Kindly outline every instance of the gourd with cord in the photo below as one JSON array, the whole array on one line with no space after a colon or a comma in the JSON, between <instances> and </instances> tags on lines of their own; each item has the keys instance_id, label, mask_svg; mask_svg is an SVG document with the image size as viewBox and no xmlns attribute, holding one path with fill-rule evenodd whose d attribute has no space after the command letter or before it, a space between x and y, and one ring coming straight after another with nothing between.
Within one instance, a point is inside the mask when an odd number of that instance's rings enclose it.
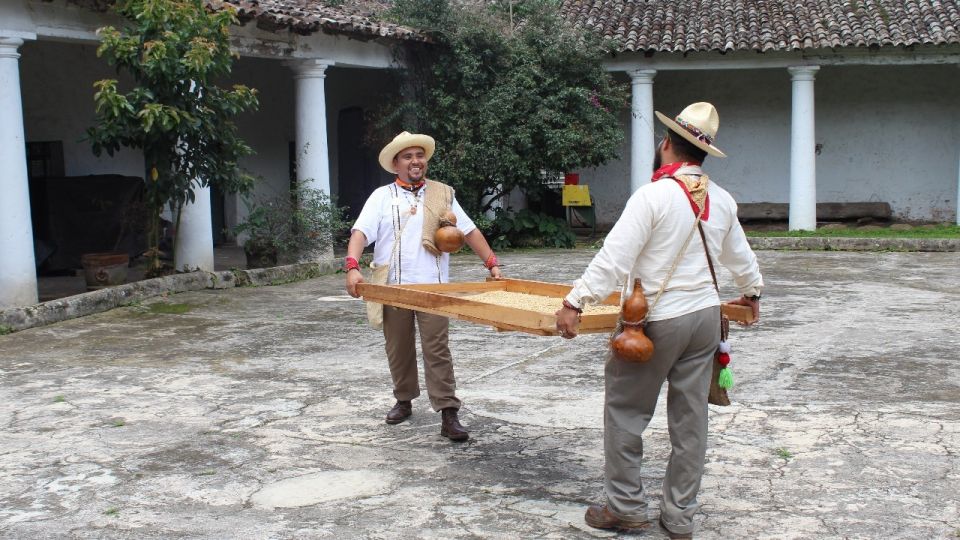
<instances>
[{"instance_id":1,"label":"gourd with cord","mask_svg":"<svg viewBox=\"0 0 960 540\"><path fill-rule=\"evenodd\" d=\"M454 253L460 250L463 246L465 242L464 234L456 227L457 219L455 215L452 211L448 210L440 217L440 225L435 234L434 242L436 246L440 251L448 253Z\"/></svg>"},{"instance_id":2,"label":"gourd with cord","mask_svg":"<svg viewBox=\"0 0 960 540\"><path fill-rule=\"evenodd\" d=\"M648 311L648 304L642 290L640 279L635 278L633 290L629 298L623 304L621 321L622 331L613 338L611 344L612 349L618 358L625 361L642 363L650 360L654 352L654 344L645 334L643 329Z\"/></svg>"}]
</instances>

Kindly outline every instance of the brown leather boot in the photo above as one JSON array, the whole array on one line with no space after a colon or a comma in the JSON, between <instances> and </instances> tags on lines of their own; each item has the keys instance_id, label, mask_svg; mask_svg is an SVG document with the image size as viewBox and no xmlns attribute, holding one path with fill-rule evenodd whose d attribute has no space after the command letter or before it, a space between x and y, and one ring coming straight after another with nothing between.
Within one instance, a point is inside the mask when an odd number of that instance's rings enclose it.
<instances>
[{"instance_id":1,"label":"brown leather boot","mask_svg":"<svg viewBox=\"0 0 960 540\"><path fill-rule=\"evenodd\" d=\"M440 435L448 438L452 441L466 441L469 437L469 433L460 423L458 417L458 408L449 407L441 410L442 420Z\"/></svg>"},{"instance_id":2,"label":"brown leather boot","mask_svg":"<svg viewBox=\"0 0 960 540\"><path fill-rule=\"evenodd\" d=\"M386 415L386 424L397 424L402 422L412 415L412 406L411 401L406 401L398 400Z\"/></svg>"},{"instance_id":3,"label":"brown leather boot","mask_svg":"<svg viewBox=\"0 0 960 540\"><path fill-rule=\"evenodd\" d=\"M651 525L649 521L633 521L620 519L612 514L606 505L593 505L587 508L585 515L585 522L592 527L602 529L610 529L625 530L646 528Z\"/></svg>"}]
</instances>

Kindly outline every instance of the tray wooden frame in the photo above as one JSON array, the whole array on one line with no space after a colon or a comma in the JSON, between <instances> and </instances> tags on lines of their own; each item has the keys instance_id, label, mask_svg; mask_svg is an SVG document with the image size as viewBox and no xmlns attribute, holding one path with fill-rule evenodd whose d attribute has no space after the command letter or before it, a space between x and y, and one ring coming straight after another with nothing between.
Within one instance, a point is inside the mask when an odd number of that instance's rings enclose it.
<instances>
[{"instance_id":1,"label":"tray wooden frame","mask_svg":"<svg viewBox=\"0 0 960 540\"><path fill-rule=\"evenodd\" d=\"M556 335L556 316L552 313L541 312L468 299L463 297L490 291L502 291L532 294L557 298L557 309L561 306L562 299L571 291L572 286L537 281L510 279L502 279L483 282L463 282L439 284L376 285L367 283L358 284L358 292L367 301L434 314L491 326L503 331L517 331L546 336ZM619 313L604 314L582 314L579 333L595 333L612 332L616 325ZM735 321L749 320L753 315L748 307L726 304L722 304L722 312ZM611 294L602 304L620 306L620 292Z\"/></svg>"}]
</instances>

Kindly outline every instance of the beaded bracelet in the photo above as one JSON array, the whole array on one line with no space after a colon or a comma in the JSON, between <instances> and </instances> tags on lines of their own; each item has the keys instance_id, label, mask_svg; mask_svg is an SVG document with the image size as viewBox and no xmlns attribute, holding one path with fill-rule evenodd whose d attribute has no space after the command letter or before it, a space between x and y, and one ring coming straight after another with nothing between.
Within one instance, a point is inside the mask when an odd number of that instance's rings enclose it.
<instances>
[{"instance_id":1,"label":"beaded bracelet","mask_svg":"<svg viewBox=\"0 0 960 540\"><path fill-rule=\"evenodd\" d=\"M576 307L564 298L562 305L567 308L574 310L578 312L578 314L582 314L584 309Z\"/></svg>"}]
</instances>

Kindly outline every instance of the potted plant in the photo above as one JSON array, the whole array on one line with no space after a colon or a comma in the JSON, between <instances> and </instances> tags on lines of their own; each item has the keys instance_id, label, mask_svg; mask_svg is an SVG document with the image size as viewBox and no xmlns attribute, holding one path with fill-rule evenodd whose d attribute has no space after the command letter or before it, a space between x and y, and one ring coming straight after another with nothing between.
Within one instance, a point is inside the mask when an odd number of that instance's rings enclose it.
<instances>
[{"instance_id":1,"label":"potted plant","mask_svg":"<svg viewBox=\"0 0 960 540\"><path fill-rule=\"evenodd\" d=\"M243 245L247 260L247 268L260 268L274 266L281 262L289 262L309 259L316 254L329 251L341 233L349 225L344 216L344 208L340 207L323 191L305 187L299 187L276 196L247 201L248 214L246 219L234 228L235 234L246 236Z\"/></svg>"}]
</instances>

